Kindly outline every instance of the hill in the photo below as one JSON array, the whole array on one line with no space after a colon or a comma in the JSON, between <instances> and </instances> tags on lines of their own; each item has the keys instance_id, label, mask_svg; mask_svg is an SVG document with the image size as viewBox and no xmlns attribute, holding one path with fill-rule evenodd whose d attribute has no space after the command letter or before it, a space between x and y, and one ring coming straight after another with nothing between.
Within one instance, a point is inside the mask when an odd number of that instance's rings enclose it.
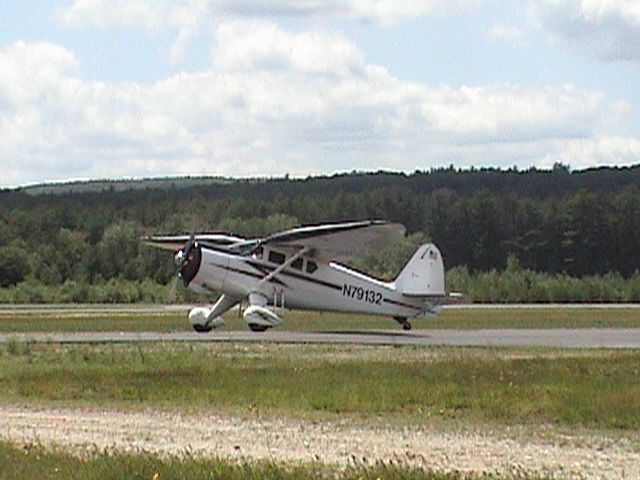
<instances>
[{"instance_id":1,"label":"hill","mask_svg":"<svg viewBox=\"0 0 640 480\"><path fill-rule=\"evenodd\" d=\"M189 232L196 226L199 231L228 231L245 236L260 235L303 224L370 218L402 222L411 236L395 253L386 254L386 260L365 261L378 274L389 274L399 268L406 252L415 242L430 238L440 246L447 267L461 266L475 273L505 268L510 257L521 267L532 271L573 276L616 274L630 278L640 267L640 166L572 171L558 164L552 170L438 169L407 174L391 172L355 172L298 179L283 178L238 180L216 177L195 177L115 181L101 181L35 186L0 191L0 286L9 286L28 280L41 285L61 285L69 281L90 285L115 279L167 283L173 274L171 262L157 252L141 247L138 240L142 234Z\"/></svg>"}]
</instances>

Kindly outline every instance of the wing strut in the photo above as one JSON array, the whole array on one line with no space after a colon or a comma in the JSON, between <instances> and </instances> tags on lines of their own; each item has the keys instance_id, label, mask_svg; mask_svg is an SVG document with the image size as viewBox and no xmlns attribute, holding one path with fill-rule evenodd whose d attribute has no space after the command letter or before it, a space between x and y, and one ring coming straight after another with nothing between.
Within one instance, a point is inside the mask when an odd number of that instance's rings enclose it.
<instances>
[{"instance_id":1,"label":"wing strut","mask_svg":"<svg viewBox=\"0 0 640 480\"><path fill-rule=\"evenodd\" d=\"M309 247L303 247L290 258L263 278L257 283L255 288L248 296L249 306L245 311L243 315L249 326L252 331L263 331L267 329L281 324L282 320L272 311L266 308L268 300L267 295L260 290L268 282L303 255L311 250ZM274 295L274 305L276 300Z\"/></svg>"},{"instance_id":2,"label":"wing strut","mask_svg":"<svg viewBox=\"0 0 640 480\"><path fill-rule=\"evenodd\" d=\"M194 329L199 332L207 332L214 328L224 325L224 321L221 315L232 308L240 302L239 298L234 298L226 294L222 294L218 299L211 309L200 307L196 307L191 310L189 314L189 319Z\"/></svg>"},{"instance_id":3,"label":"wing strut","mask_svg":"<svg viewBox=\"0 0 640 480\"><path fill-rule=\"evenodd\" d=\"M262 285L266 283L272 279L286 268L287 268L294 262L303 255L307 253L311 250L309 247L303 247L286 261L259 281L256 286L256 289L259 289Z\"/></svg>"}]
</instances>

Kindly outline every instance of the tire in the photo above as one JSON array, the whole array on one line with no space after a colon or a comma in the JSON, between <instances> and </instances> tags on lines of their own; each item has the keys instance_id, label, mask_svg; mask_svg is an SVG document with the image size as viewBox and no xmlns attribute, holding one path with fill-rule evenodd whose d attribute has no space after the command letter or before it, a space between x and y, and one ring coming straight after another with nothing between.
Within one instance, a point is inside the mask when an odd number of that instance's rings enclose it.
<instances>
[{"instance_id":1,"label":"tire","mask_svg":"<svg viewBox=\"0 0 640 480\"><path fill-rule=\"evenodd\" d=\"M249 327L251 331L256 332L262 332L266 331L268 327L260 325L254 324L249 324Z\"/></svg>"},{"instance_id":2,"label":"tire","mask_svg":"<svg viewBox=\"0 0 640 480\"><path fill-rule=\"evenodd\" d=\"M193 328L196 332L201 333L207 333L211 331L212 329L213 328L208 326L202 325L192 325Z\"/></svg>"}]
</instances>

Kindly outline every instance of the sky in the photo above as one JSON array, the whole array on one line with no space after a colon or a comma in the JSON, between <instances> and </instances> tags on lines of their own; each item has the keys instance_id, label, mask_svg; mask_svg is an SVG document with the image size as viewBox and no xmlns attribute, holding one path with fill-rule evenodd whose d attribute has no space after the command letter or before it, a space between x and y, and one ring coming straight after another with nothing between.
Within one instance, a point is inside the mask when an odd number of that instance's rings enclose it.
<instances>
[{"instance_id":1,"label":"sky","mask_svg":"<svg viewBox=\"0 0 640 480\"><path fill-rule=\"evenodd\" d=\"M180 175L263 176L304 176L358 170L414 171L442 167L550 168L558 162L576 169L607 165L640 164L640 0L223 0L3 0L0 16L0 188L45 182L111 178L137 178Z\"/></svg>"}]
</instances>

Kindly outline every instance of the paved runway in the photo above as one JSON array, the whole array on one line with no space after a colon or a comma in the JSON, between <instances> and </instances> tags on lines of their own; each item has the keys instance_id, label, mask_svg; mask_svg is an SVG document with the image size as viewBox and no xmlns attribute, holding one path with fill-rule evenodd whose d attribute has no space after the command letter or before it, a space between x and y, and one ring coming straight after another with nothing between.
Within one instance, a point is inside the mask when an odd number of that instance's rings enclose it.
<instances>
[{"instance_id":1,"label":"paved runway","mask_svg":"<svg viewBox=\"0 0 640 480\"><path fill-rule=\"evenodd\" d=\"M170 342L258 342L300 344L348 344L371 345L467 346L486 347L546 347L569 348L640 348L640 328L608 328L606 329L510 329L488 330L414 330L410 332L396 331L358 331L296 332L277 330L260 333L245 331L215 331L205 334L185 332L166 333L146 332L133 333L129 332L44 333L40 332L13 334L0 334L0 343L17 340L21 341L55 343Z\"/></svg>"},{"instance_id":2,"label":"paved runway","mask_svg":"<svg viewBox=\"0 0 640 480\"><path fill-rule=\"evenodd\" d=\"M45 313L49 312L58 314L69 313L80 313L84 314L97 313L153 313L182 312L187 313L195 305L189 304L161 305L157 304L0 304L0 316L4 315L27 314ZM578 303L551 303L547 304L450 304L442 306L444 310L525 310L590 309L637 309L640 313L640 303Z\"/></svg>"},{"instance_id":3,"label":"paved runway","mask_svg":"<svg viewBox=\"0 0 640 480\"><path fill-rule=\"evenodd\" d=\"M150 332L116 332L50 333L37 332L8 334L0 332L0 344L15 339L22 341L58 343L164 342L260 342L306 344L412 345L433 346L439 345L491 347L620 348L640 348L640 328L588 328L584 329L533 329L451 330L425 329L406 332L399 330L359 331L331 331L295 332L279 329L260 333L219 330L204 334L185 332L164 333ZM19 313L27 314L51 311L57 313L140 313L187 312L190 305L23 305L2 305L0 309L0 316ZM445 309L495 309L586 308L605 309L620 308L640 310L640 304L620 304L486 305L446 305Z\"/></svg>"}]
</instances>

